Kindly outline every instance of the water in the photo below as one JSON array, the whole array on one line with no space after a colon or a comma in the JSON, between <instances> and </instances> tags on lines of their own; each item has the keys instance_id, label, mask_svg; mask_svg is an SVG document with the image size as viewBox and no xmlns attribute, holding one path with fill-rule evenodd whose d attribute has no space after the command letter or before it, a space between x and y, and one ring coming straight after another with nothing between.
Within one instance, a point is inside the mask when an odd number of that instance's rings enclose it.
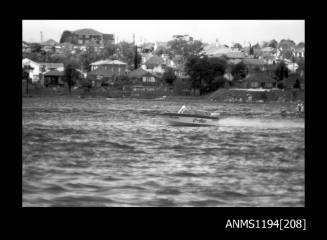
<instances>
[{"instance_id":1,"label":"water","mask_svg":"<svg viewBox=\"0 0 327 240\"><path fill-rule=\"evenodd\" d=\"M304 120L292 117L282 118L279 113L282 107L293 111L296 104L251 104L219 103L200 101L168 101L107 99L45 98L23 98L23 206L171 206L268 207L304 207ZM176 112L182 104L201 109L220 112L222 117L218 126L208 127L169 127L157 114L165 112Z\"/></svg>"}]
</instances>

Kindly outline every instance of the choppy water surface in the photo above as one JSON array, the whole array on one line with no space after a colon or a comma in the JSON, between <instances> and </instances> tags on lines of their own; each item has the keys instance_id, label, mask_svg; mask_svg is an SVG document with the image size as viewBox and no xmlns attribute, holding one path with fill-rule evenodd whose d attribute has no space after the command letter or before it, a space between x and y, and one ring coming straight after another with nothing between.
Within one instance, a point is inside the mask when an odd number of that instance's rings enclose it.
<instances>
[{"instance_id":1,"label":"choppy water surface","mask_svg":"<svg viewBox=\"0 0 327 240\"><path fill-rule=\"evenodd\" d=\"M23 98L23 206L216 206L220 207L273 206L304 206L304 120L296 118L282 118L279 114L281 106L293 110L295 104L246 104L203 102L199 101L181 102L174 101L83 99L69 98ZM175 127L169 126L156 114L177 111L182 104L205 110L220 112L222 117L217 127Z\"/></svg>"}]
</instances>

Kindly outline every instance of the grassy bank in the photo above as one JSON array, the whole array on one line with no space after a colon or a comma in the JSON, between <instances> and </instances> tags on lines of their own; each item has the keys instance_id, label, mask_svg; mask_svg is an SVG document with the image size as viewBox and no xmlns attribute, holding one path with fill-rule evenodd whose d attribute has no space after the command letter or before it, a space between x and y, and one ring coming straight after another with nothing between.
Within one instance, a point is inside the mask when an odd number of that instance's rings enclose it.
<instances>
[{"instance_id":1,"label":"grassy bank","mask_svg":"<svg viewBox=\"0 0 327 240\"><path fill-rule=\"evenodd\" d=\"M208 98L213 101L232 102L270 102L272 101L281 102L304 101L304 97L305 95L304 90L296 90L298 89L287 90L273 89L269 90L259 89L261 90L243 89L220 89L215 92L209 95Z\"/></svg>"},{"instance_id":2,"label":"grassy bank","mask_svg":"<svg viewBox=\"0 0 327 240\"><path fill-rule=\"evenodd\" d=\"M134 92L125 92L121 90L113 88L109 89L101 88L88 90L75 88L76 89L72 89L71 95L74 97L85 98L128 98L151 99L159 99L165 96L164 100L207 100L221 102L268 102L272 101L281 102L304 101L304 90L262 90L240 89L220 89L213 93L202 96L187 96L175 95L171 93L162 91ZM44 88L39 86L31 85L29 87L29 95L33 97L48 97L69 96L68 88ZM26 97L26 86L23 84L22 91L23 97Z\"/></svg>"}]
</instances>

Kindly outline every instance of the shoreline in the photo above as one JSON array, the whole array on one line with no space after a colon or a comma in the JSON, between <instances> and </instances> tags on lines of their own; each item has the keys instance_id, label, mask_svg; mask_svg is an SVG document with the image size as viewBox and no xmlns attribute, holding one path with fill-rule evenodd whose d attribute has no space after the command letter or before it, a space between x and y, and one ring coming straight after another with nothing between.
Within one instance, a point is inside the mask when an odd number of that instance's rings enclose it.
<instances>
[{"instance_id":1,"label":"shoreline","mask_svg":"<svg viewBox=\"0 0 327 240\"><path fill-rule=\"evenodd\" d=\"M68 93L68 89L62 89L56 92L51 89L31 89L28 97L23 90L22 98L55 98L88 99L97 99L101 98L109 100L139 100L162 101L197 101L214 102L237 103L259 103L276 102L274 103L283 102L304 102L305 92L304 90L292 89L288 90L270 89L220 89L215 92L206 95L198 96L172 95L155 94L138 96L124 96L118 95L114 96L109 92L100 92L100 91L88 93L81 90L73 90L71 97Z\"/></svg>"}]
</instances>

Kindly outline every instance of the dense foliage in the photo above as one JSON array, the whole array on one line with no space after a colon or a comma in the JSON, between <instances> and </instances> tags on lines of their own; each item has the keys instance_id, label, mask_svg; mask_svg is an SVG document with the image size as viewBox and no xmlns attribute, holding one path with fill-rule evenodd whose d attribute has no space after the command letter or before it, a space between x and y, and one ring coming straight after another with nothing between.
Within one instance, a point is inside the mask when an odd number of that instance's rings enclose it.
<instances>
[{"instance_id":1,"label":"dense foliage","mask_svg":"<svg viewBox=\"0 0 327 240\"><path fill-rule=\"evenodd\" d=\"M205 57L192 56L188 60L185 66L186 71L191 78L191 85L193 89L200 89L200 95L205 94L218 89L220 87L222 87L225 82L223 78L227 66L227 62L223 59L219 58L209 58Z\"/></svg>"},{"instance_id":2,"label":"dense foliage","mask_svg":"<svg viewBox=\"0 0 327 240\"><path fill-rule=\"evenodd\" d=\"M77 81L80 77L80 73L75 69L73 65L69 63L65 66L64 79L65 83L66 81L68 88L70 96L71 94L71 88L75 85Z\"/></svg>"},{"instance_id":3,"label":"dense foliage","mask_svg":"<svg viewBox=\"0 0 327 240\"><path fill-rule=\"evenodd\" d=\"M197 40L193 41L189 41L182 39L176 38L176 39L169 41L168 44L169 49L168 53L172 59L173 55L174 56L178 55L182 57L181 60L180 64L186 62L188 58L189 58L194 55L197 56L200 54L203 49L203 44L202 42Z\"/></svg>"},{"instance_id":4,"label":"dense foliage","mask_svg":"<svg viewBox=\"0 0 327 240\"><path fill-rule=\"evenodd\" d=\"M172 85L176 79L177 78L175 74L173 69L171 68L167 68L164 73L162 77L162 80L170 85Z\"/></svg>"},{"instance_id":5,"label":"dense foliage","mask_svg":"<svg viewBox=\"0 0 327 240\"><path fill-rule=\"evenodd\" d=\"M246 65L242 62L239 63L234 65L233 65L231 69L231 74L232 74L234 79L237 80L244 78L245 78L248 72L248 69Z\"/></svg>"},{"instance_id":6,"label":"dense foliage","mask_svg":"<svg viewBox=\"0 0 327 240\"><path fill-rule=\"evenodd\" d=\"M277 87L280 88L284 88L284 86L282 82L281 82L284 78L288 78L289 72L289 71L285 63L283 62L282 62L278 64L275 71L275 75L277 79L279 82L278 84L277 82Z\"/></svg>"}]
</instances>

